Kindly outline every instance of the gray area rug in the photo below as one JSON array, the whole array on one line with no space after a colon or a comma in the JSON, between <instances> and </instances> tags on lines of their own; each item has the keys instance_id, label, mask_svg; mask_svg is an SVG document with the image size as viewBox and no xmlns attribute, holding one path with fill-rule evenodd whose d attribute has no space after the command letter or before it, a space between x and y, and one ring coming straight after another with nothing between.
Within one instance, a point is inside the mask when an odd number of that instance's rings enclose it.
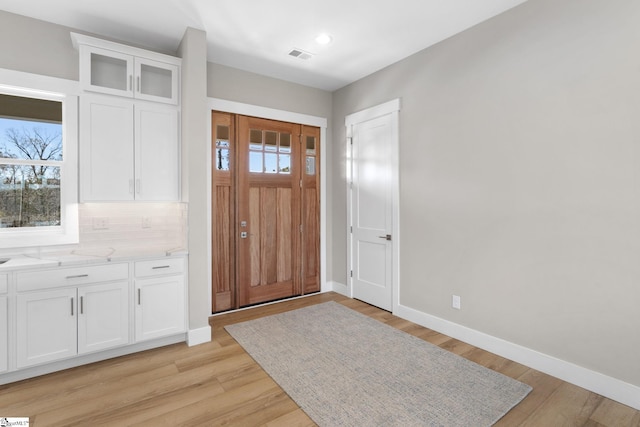
<instances>
[{"instance_id":1,"label":"gray area rug","mask_svg":"<svg viewBox=\"0 0 640 427\"><path fill-rule=\"evenodd\" d=\"M440 348L434 345L334 302L328 302L284 313L231 325L225 328L310 417L320 426L490 426L517 404L531 391L531 387Z\"/></svg>"}]
</instances>

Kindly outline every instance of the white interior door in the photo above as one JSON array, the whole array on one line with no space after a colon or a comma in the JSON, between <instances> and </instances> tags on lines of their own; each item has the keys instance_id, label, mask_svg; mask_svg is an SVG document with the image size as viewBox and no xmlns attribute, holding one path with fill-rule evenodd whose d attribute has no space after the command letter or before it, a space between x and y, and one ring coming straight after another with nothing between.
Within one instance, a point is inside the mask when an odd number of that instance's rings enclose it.
<instances>
[{"instance_id":1,"label":"white interior door","mask_svg":"<svg viewBox=\"0 0 640 427\"><path fill-rule=\"evenodd\" d=\"M371 118L364 116L359 121L357 116L348 128L351 135L351 193L350 197L351 229L351 255L350 259L352 296L386 310L392 311L394 304L394 258L397 224L394 220L395 202L394 191L397 180L397 171L395 166L397 133L397 114L390 113Z\"/></svg>"}]
</instances>

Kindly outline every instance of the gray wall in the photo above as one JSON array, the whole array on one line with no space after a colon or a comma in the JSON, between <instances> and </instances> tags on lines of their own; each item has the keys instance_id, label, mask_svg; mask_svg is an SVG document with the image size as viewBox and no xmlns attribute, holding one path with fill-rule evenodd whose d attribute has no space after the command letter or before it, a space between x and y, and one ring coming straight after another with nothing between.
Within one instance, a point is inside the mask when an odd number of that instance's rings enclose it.
<instances>
[{"instance_id":1,"label":"gray wall","mask_svg":"<svg viewBox=\"0 0 640 427\"><path fill-rule=\"evenodd\" d=\"M208 84L207 93L209 97L217 98L254 105L327 118L329 122L332 114L332 94L329 92L232 68L222 65L208 62Z\"/></svg>"},{"instance_id":2,"label":"gray wall","mask_svg":"<svg viewBox=\"0 0 640 427\"><path fill-rule=\"evenodd\" d=\"M341 178L333 181L333 200L345 200L344 163L344 115L399 97L403 100L400 116L400 150L401 304L640 386L640 334L636 333L640 320L640 61L640 3L636 0L533 0L334 93L334 129L333 174ZM336 201L333 211L334 230L333 275L346 284L346 214ZM462 311L451 309L451 294L462 296Z\"/></svg>"},{"instance_id":3,"label":"gray wall","mask_svg":"<svg viewBox=\"0 0 640 427\"><path fill-rule=\"evenodd\" d=\"M208 328L208 317L211 313L209 272L210 258L208 252L209 240L203 230L207 229L209 221L207 199L207 147L209 142L207 132L208 115L206 109L207 64L206 59L206 33L189 27L185 32L178 51L182 59L181 105L182 185L182 200L189 203L188 232L189 258L189 330Z\"/></svg>"},{"instance_id":4,"label":"gray wall","mask_svg":"<svg viewBox=\"0 0 640 427\"><path fill-rule=\"evenodd\" d=\"M69 34L72 29L54 24L17 15L0 10L0 26L3 35L0 39L0 68L3 68L73 80L78 80L79 73L78 60L78 52L73 48Z\"/></svg>"}]
</instances>

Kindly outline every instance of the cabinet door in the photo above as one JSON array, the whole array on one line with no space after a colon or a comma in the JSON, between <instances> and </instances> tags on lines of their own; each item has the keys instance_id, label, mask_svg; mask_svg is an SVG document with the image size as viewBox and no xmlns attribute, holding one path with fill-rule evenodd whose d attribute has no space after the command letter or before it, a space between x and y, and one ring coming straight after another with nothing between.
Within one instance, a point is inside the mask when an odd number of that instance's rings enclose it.
<instances>
[{"instance_id":1,"label":"cabinet door","mask_svg":"<svg viewBox=\"0 0 640 427\"><path fill-rule=\"evenodd\" d=\"M82 287L78 289L78 353L82 354L128 344L129 340L129 286L127 281L115 283Z\"/></svg>"},{"instance_id":2,"label":"cabinet door","mask_svg":"<svg viewBox=\"0 0 640 427\"><path fill-rule=\"evenodd\" d=\"M148 59L136 57L134 62L135 70L135 98L140 99L165 103L178 104L178 66Z\"/></svg>"},{"instance_id":3,"label":"cabinet door","mask_svg":"<svg viewBox=\"0 0 640 427\"><path fill-rule=\"evenodd\" d=\"M180 152L179 147L178 124L179 118L177 108L168 106L149 103L137 103L135 113L136 160L135 164L136 176L136 200L151 201L177 201L179 197L180 178L179 173Z\"/></svg>"},{"instance_id":4,"label":"cabinet door","mask_svg":"<svg viewBox=\"0 0 640 427\"><path fill-rule=\"evenodd\" d=\"M0 296L0 372L5 372L8 368L8 298L5 296Z\"/></svg>"},{"instance_id":5,"label":"cabinet door","mask_svg":"<svg viewBox=\"0 0 640 427\"><path fill-rule=\"evenodd\" d=\"M21 294L17 295L17 367L22 368L69 357L77 354L77 312L76 289L59 289L50 291Z\"/></svg>"},{"instance_id":6,"label":"cabinet door","mask_svg":"<svg viewBox=\"0 0 640 427\"><path fill-rule=\"evenodd\" d=\"M134 199L134 162L133 101L96 95L81 96L80 125L80 181L81 193L83 201L130 201Z\"/></svg>"},{"instance_id":7,"label":"cabinet door","mask_svg":"<svg viewBox=\"0 0 640 427\"><path fill-rule=\"evenodd\" d=\"M79 49L80 57L80 80L83 90L98 92L114 95L130 97L134 96L133 86L134 80L133 74L134 68L134 58L133 56L114 51L85 45L81 45Z\"/></svg>"},{"instance_id":8,"label":"cabinet door","mask_svg":"<svg viewBox=\"0 0 640 427\"><path fill-rule=\"evenodd\" d=\"M136 342L184 332L185 328L184 286L184 276L180 275L136 280L136 293L135 320Z\"/></svg>"}]
</instances>

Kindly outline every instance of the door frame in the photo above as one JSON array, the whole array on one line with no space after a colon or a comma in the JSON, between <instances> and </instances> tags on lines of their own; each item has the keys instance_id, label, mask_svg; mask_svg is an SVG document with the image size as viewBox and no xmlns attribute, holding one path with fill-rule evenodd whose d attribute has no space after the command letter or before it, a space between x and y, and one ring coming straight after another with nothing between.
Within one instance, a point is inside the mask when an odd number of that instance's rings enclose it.
<instances>
[{"instance_id":1,"label":"door frame","mask_svg":"<svg viewBox=\"0 0 640 427\"><path fill-rule=\"evenodd\" d=\"M352 170L353 156L351 140L352 136L352 126L370 120L391 114L391 156L388 163L391 169L392 209L392 257L392 312L396 313L399 303L400 279L399 265L400 255L400 223L399 200L399 121L400 99L398 98L345 116L346 138L346 149L347 169L346 173L347 195L347 238L347 296L353 297L353 279L350 274L353 270L353 236L351 232L353 224L352 211L353 195Z\"/></svg>"},{"instance_id":2,"label":"door frame","mask_svg":"<svg viewBox=\"0 0 640 427\"><path fill-rule=\"evenodd\" d=\"M209 112L207 120L208 129L207 158L211 159L211 148L210 137L212 133L211 114L212 110L235 114L287 122L316 127L320 127L320 264L320 281L321 287L320 292L327 292L332 290L327 278L327 203L326 198L327 182L326 157L327 143L327 118L298 113L215 98L207 98L207 107ZM211 189L212 170L211 163L207 161L207 206L211 206ZM212 267L209 261L207 275L208 279L209 307L213 300L212 290ZM207 215L207 235L211 236L211 219L212 213L209 208ZM207 248L207 257L211 260L212 250L211 239L208 239Z\"/></svg>"}]
</instances>

